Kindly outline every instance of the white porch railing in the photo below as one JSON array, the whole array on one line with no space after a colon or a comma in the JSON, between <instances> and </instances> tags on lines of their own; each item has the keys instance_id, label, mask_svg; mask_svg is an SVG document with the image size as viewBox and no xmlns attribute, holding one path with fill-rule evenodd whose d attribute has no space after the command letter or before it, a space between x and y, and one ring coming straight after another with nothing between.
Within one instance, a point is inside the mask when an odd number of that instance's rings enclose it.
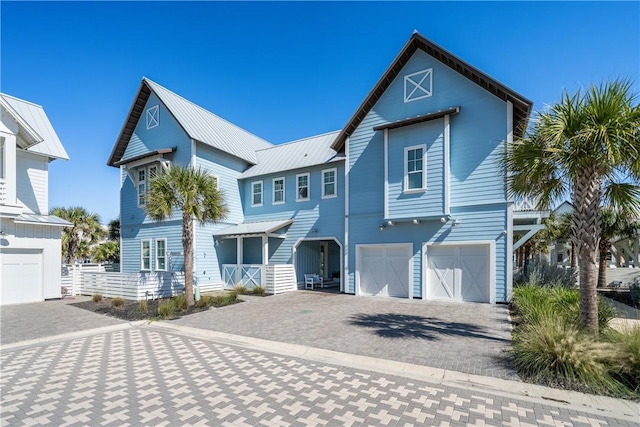
<instances>
[{"instance_id":1,"label":"white porch railing","mask_svg":"<svg viewBox=\"0 0 640 427\"><path fill-rule=\"evenodd\" d=\"M5 204L7 200L6 201L7 196L6 194L7 190L6 187L6 182L4 179L0 179L0 204Z\"/></svg>"},{"instance_id":2,"label":"white porch railing","mask_svg":"<svg viewBox=\"0 0 640 427\"><path fill-rule=\"evenodd\" d=\"M538 201L535 199L530 197L522 198L518 197L514 197L514 203L513 207L514 211L538 211L537 205Z\"/></svg>"},{"instance_id":3,"label":"white porch railing","mask_svg":"<svg viewBox=\"0 0 640 427\"><path fill-rule=\"evenodd\" d=\"M266 288L267 293L276 294L296 290L297 287L293 265L287 264L271 264L267 265L259 264L223 264L222 269L223 277L223 281L225 288L230 289L239 284L243 285L250 289L256 286L262 286Z\"/></svg>"}]
</instances>

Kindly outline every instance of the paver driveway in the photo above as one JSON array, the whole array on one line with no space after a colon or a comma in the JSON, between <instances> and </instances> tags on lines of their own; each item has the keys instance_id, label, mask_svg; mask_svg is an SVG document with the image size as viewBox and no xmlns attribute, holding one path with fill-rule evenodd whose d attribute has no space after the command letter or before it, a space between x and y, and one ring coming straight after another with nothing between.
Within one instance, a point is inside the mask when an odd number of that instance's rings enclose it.
<instances>
[{"instance_id":1,"label":"paver driveway","mask_svg":"<svg viewBox=\"0 0 640 427\"><path fill-rule=\"evenodd\" d=\"M307 291L301 291L267 297L250 297L243 303L187 316L171 323L275 341L284 342L462 372L507 379L519 379L505 350L510 349L511 337L508 308L503 305L431 302L390 298L357 297L349 295Z\"/></svg>"}]
</instances>

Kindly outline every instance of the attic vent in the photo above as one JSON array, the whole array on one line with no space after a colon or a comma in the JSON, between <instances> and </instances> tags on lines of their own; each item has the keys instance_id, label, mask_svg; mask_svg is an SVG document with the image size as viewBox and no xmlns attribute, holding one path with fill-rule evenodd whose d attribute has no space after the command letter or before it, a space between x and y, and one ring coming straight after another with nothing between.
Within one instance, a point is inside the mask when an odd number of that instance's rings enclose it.
<instances>
[{"instance_id":1,"label":"attic vent","mask_svg":"<svg viewBox=\"0 0 640 427\"><path fill-rule=\"evenodd\" d=\"M432 68L423 70L404 76L404 101L405 103L422 99L432 96L432 86L433 72Z\"/></svg>"},{"instance_id":2,"label":"attic vent","mask_svg":"<svg viewBox=\"0 0 640 427\"><path fill-rule=\"evenodd\" d=\"M156 105L152 107L151 107L146 110L146 130L159 126L159 107L160 106Z\"/></svg>"}]
</instances>

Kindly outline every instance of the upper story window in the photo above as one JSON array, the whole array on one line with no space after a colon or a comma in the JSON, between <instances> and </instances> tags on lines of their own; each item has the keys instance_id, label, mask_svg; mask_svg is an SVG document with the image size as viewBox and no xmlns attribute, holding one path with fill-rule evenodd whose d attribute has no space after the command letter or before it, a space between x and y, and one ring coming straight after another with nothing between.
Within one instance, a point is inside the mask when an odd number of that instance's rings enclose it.
<instances>
[{"instance_id":1,"label":"upper story window","mask_svg":"<svg viewBox=\"0 0 640 427\"><path fill-rule=\"evenodd\" d=\"M146 110L146 129L148 130L155 127L159 126L159 107L160 106L156 105L152 107L151 107Z\"/></svg>"},{"instance_id":2,"label":"upper story window","mask_svg":"<svg viewBox=\"0 0 640 427\"><path fill-rule=\"evenodd\" d=\"M404 102L406 103L426 98L432 95L433 68L429 68L404 76Z\"/></svg>"},{"instance_id":3,"label":"upper story window","mask_svg":"<svg viewBox=\"0 0 640 427\"><path fill-rule=\"evenodd\" d=\"M417 191L426 190L426 145L420 145L418 146L406 147L404 151L404 160L405 164L404 169L404 191Z\"/></svg>"},{"instance_id":4,"label":"upper story window","mask_svg":"<svg viewBox=\"0 0 640 427\"><path fill-rule=\"evenodd\" d=\"M262 206L263 202L263 182L261 181L257 181L252 183L252 206Z\"/></svg>"},{"instance_id":5,"label":"upper story window","mask_svg":"<svg viewBox=\"0 0 640 427\"><path fill-rule=\"evenodd\" d=\"M336 197L337 193L336 188L336 182L337 168L325 170L322 171L322 197L325 198Z\"/></svg>"},{"instance_id":6,"label":"upper story window","mask_svg":"<svg viewBox=\"0 0 640 427\"><path fill-rule=\"evenodd\" d=\"M273 178L273 204L280 204L285 202L285 180L282 176L281 178Z\"/></svg>"},{"instance_id":7,"label":"upper story window","mask_svg":"<svg viewBox=\"0 0 640 427\"><path fill-rule=\"evenodd\" d=\"M141 240L141 270L149 271L151 268L151 240Z\"/></svg>"},{"instance_id":8,"label":"upper story window","mask_svg":"<svg viewBox=\"0 0 640 427\"><path fill-rule=\"evenodd\" d=\"M138 206L140 207L145 206L146 202L145 198L147 189L147 170L144 168L142 168L137 170L137 188Z\"/></svg>"},{"instance_id":9,"label":"upper story window","mask_svg":"<svg viewBox=\"0 0 640 427\"><path fill-rule=\"evenodd\" d=\"M304 174L300 174L296 175L297 188L296 197L296 201L302 201L309 200L310 196L309 191L309 180L310 176L309 172Z\"/></svg>"},{"instance_id":10,"label":"upper story window","mask_svg":"<svg viewBox=\"0 0 640 427\"><path fill-rule=\"evenodd\" d=\"M166 271L166 239L156 239L156 271Z\"/></svg>"}]
</instances>

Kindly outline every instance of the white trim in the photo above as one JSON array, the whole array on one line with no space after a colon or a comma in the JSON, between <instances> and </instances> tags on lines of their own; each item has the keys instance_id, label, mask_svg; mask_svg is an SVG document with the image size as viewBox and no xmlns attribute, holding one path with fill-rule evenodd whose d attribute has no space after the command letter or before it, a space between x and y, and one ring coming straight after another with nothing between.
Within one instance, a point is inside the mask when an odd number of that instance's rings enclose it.
<instances>
[{"instance_id":1,"label":"white trim","mask_svg":"<svg viewBox=\"0 0 640 427\"><path fill-rule=\"evenodd\" d=\"M506 271L505 302L509 302L511 300L513 280L513 256L514 252L513 247L513 205L509 204L507 207L507 218L506 241Z\"/></svg>"},{"instance_id":2,"label":"white trim","mask_svg":"<svg viewBox=\"0 0 640 427\"><path fill-rule=\"evenodd\" d=\"M361 263L361 257L362 249L379 248L386 248L393 247L406 248L409 256L408 277L408 299L413 299L413 256L413 243L382 243L378 244L355 244L356 256L355 283L355 295L361 295L360 284L360 274L359 267Z\"/></svg>"},{"instance_id":3,"label":"white trim","mask_svg":"<svg viewBox=\"0 0 640 427\"><path fill-rule=\"evenodd\" d=\"M322 199L335 198L338 196L338 185L337 172L337 168L328 168L330 169L325 169L321 171L321 181ZM333 184L334 186L334 194L326 195L325 192L325 174L329 172L333 172L334 180Z\"/></svg>"},{"instance_id":4,"label":"white trim","mask_svg":"<svg viewBox=\"0 0 640 427\"><path fill-rule=\"evenodd\" d=\"M327 237L310 237L298 238L292 247L292 263L294 267L295 271L297 263L296 256L297 249L300 244L305 241L333 241L339 246L341 254L344 255L345 248L340 242L338 238L334 236ZM345 279L343 272L347 268L345 268L343 260L345 257L340 255L340 270L341 274L340 281L340 289L343 293L344 289Z\"/></svg>"},{"instance_id":5,"label":"white trim","mask_svg":"<svg viewBox=\"0 0 640 427\"><path fill-rule=\"evenodd\" d=\"M404 76L404 103L420 100L431 96L433 91L433 68L429 68L422 70ZM425 75L418 81L411 78L421 74ZM423 82L428 78L428 89L422 86ZM412 98L412 97L419 89L422 94ZM407 90L409 81L411 85L409 94L407 94Z\"/></svg>"},{"instance_id":6,"label":"white trim","mask_svg":"<svg viewBox=\"0 0 640 427\"><path fill-rule=\"evenodd\" d=\"M429 264L428 255L428 248L434 246L470 246L479 245L488 246L489 252L489 275L488 279L489 293L489 303L495 304L496 300L496 288L495 284L496 276L496 242L493 240L479 240L475 241L463 241L441 242L433 242L431 243L423 242L422 263L423 267L422 284L423 299L426 301L431 301L428 297L427 293L429 284L428 281L428 268Z\"/></svg>"},{"instance_id":7,"label":"white trim","mask_svg":"<svg viewBox=\"0 0 640 427\"><path fill-rule=\"evenodd\" d=\"M423 192L427 190L427 170L426 172L427 160L426 162L427 155L426 144L420 144L418 145L404 147L404 164L403 193L407 194L410 193L414 193ZM408 159L408 152L416 149L422 149L423 153L422 160L422 188L409 188L409 182Z\"/></svg>"},{"instance_id":8,"label":"white trim","mask_svg":"<svg viewBox=\"0 0 640 427\"><path fill-rule=\"evenodd\" d=\"M301 202L310 200L310 187L311 189L310 182L310 173L308 172L306 173L296 174L296 202ZM301 176L306 176L307 178L307 197L305 198L300 198L299 195L300 188L299 181L299 177L303 177Z\"/></svg>"},{"instance_id":9,"label":"white trim","mask_svg":"<svg viewBox=\"0 0 640 427\"><path fill-rule=\"evenodd\" d=\"M268 265L269 263L269 254L268 256L269 251L268 246L269 248L268 241L268 237L265 233L265 235L263 235L261 240L262 246L262 264L264 265Z\"/></svg>"},{"instance_id":10,"label":"white trim","mask_svg":"<svg viewBox=\"0 0 640 427\"><path fill-rule=\"evenodd\" d=\"M272 179L272 203L273 205L277 205L286 203L286 181L285 177L278 177ZM282 182L282 200L280 201L276 201L275 198L276 191L275 188L275 182L281 180Z\"/></svg>"},{"instance_id":11,"label":"white trim","mask_svg":"<svg viewBox=\"0 0 640 427\"><path fill-rule=\"evenodd\" d=\"M146 129L149 130L158 126L159 126L159 105L157 104L154 106L150 107L146 109Z\"/></svg>"},{"instance_id":12,"label":"white trim","mask_svg":"<svg viewBox=\"0 0 640 427\"><path fill-rule=\"evenodd\" d=\"M388 175L388 171L389 167L388 162L388 150L389 132L388 128L383 129L384 153L384 213L384 218L387 218L389 213L389 205L388 194L389 190ZM405 167L406 170L406 164Z\"/></svg>"},{"instance_id":13,"label":"white trim","mask_svg":"<svg viewBox=\"0 0 640 427\"><path fill-rule=\"evenodd\" d=\"M151 239L141 239L140 244L140 271L151 271L152 267L151 265L152 257L152 252ZM144 242L148 242L149 246L149 257L148 255L149 263L149 268L144 268Z\"/></svg>"},{"instance_id":14,"label":"white trim","mask_svg":"<svg viewBox=\"0 0 640 427\"><path fill-rule=\"evenodd\" d=\"M251 199L251 206L254 207L259 207L263 206L264 200L264 184L262 180L257 180L259 181L252 181L251 184L251 191L250 195ZM255 203L255 196L257 193L256 194L253 187L257 184L261 185L260 186L260 201L259 203Z\"/></svg>"},{"instance_id":15,"label":"white trim","mask_svg":"<svg viewBox=\"0 0 640 427\"><path fill-rule=\"evenodd\" d=\"M450 115L445 115L444 118L444 193L443 210L445 215L450 214Z\"/></svg>"},{"instance_id":16,"label":"white trim","mask_svg":"<svg viewBox=\"0 0 640 427\"><path fill-rule=\"evenodd\" d=\"M506 111L507 115L506 119L507 123L506 130L507 135L506 136L506 141L507 145L513 144L513 138L514 134L513 129L513 104L509 101L507 101L506 106L507 106ZM513 197L509 197L509 181L505 178L505 182L506 196L507 202L513 202ZM505 173L508 175L512 172L508 171Z\"/></svg>"},{"instance_id":17,"label":"white trim","mask_svg":"<svg viewBox=\"0 0 640 427\"><path fill-rule=\"evenodd\" d=\"M148 188L148 171L146 167L136 169L135 174L136 182L135 180L136 190L136 195L137 199L136 200L137 207L142 208L146 207L146 201L145 199ZM140 178L140 174L142 171L144 174L144 178L142 181ZM144 189L141 195L140 186L144 184ZM143 203L140 203L142 199Z\"/></svg>"},{"instance_id":18,"label":"white trim","mask_svg":"<svg viewBox=\"0 0 640 427\"><path fill-rule=\"evenodd\" d=\"M167 264L168 259L167 254L167 239L165 238L157 238L159 239L155 239L155 271L167 271ZM164 262L165 268L161 269L157 266L159 266L158 257L158 243L162 241L163 243L164 241Z\"/></svg>"},{"instance_id":19,"label":"white trim","mask_svg":"<svg viewBox=\"0 0 640 427\"><path fill-rule=\"evenodd\" d=\"M191 139L191 150L190 163L192 168L195 168L197 165L196 141L193 139Z\"/></svg>"},{"instance_id":20,"label":"white trim","mask_svg":"<svg viewBox=\"0 0 640 427\"><path fill-rule=\"evenodd\" d=\"M211 175L213 179L214 178L216 185L216 190L220 191L220 177L217 175Z\"/></svg>"},{"instance_id":21,"label":"white trim","mask_svg":"<svg viewBox=\"0 0 640 427\"><path fill-rule=\"evenodd\" d=\"M343 269L341 275L341 292L346 292L346 284L349 277L348 272L349 265L348 261L349 251L349 167L350 169L349 160L349 145L350 139L348 136L345 141L345 171L345 205L344 228L344 235L345 247L343 252L344 256Z\"/></svg>"}]
</instances>

